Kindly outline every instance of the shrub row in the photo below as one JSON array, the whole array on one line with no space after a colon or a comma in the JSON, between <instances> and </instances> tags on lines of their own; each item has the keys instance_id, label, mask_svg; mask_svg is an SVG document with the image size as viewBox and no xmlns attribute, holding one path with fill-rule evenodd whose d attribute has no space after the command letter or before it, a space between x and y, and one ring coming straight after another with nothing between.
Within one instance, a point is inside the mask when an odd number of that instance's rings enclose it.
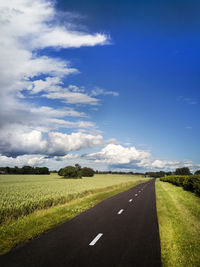
<instances>
[{"instance_id":1,"label":"shrub row","mask_svg":"<svg viewBox=\"0 0 200 267\"><path fill-rule=\"evenodd\" d=\"M195 193L200 196L200 175L195 175L183 176L176 175L172 176L168 176L162 177L159 179L164 182L169 182L177 186L179 186L183 187L184 190L187 190Z\"/></svg>"}]
</instances>

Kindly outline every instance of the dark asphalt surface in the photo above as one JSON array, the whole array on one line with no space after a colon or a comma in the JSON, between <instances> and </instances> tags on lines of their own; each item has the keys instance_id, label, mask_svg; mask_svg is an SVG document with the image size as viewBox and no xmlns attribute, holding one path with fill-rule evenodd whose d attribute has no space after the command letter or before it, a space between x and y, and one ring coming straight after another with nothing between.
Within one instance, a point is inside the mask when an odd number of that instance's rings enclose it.
<instances>
[{"instance_id":1,"label":"dark asphalt surface","mask_svg":"<svg viewBox=\"0 0 200 267\"><path fill-rule=\"evenodd\" d=\"M157 267L161 267L160 244L159 233L156 210L155 187L155 181L152 180L146 183L138 185L127 191L114 196L103 201L94 207L82 213L71 220L55 228L35 239L23 245L0 257L0 267L7 267L69 267L135 267L133 266ZM92 246L89 245L99 233L103 234L97 242ZM123 209L122 214L117 214L121 209Z\"/></svg>"}]
</instances>

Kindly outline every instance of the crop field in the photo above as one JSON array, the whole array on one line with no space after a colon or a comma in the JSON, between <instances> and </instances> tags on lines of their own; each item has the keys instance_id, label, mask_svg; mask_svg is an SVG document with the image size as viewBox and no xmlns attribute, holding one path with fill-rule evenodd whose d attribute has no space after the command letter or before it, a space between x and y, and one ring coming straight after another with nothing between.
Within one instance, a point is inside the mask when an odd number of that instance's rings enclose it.
<instances>
[{"instance_id":1,"label":"crop field","mask_svg":"<svg viewBox=\"0 0 200 267\"><path fill-rule=\"evenodd\" d=\"M127 183L143 179L141 176L121 175L95 175L94 177L78 179L64 179L56 174L49 175L0 175L0 223L27 215L34 211L65 203L71 200L93 193L102 189L108 187L123 183Z\"/></svg>"}]
</instances>

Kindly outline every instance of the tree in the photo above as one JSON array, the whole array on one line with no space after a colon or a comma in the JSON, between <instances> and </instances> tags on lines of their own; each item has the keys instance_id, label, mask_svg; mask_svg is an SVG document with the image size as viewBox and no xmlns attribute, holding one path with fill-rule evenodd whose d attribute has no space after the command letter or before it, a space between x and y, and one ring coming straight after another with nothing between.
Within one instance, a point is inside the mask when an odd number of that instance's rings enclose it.
<instances>
[{"instance_id":1,"label":"tree","mask_svg":"<svg viewBox=\"0 0 200 267\"><path fill-rule=\"evenodd\" d=\"M85 167L80 170L82 171L80 171L82 176L85 177L92 177L94 175L95 171L93 169L86 167Z\"/></svg>"},{"instance_id":2,"label":"tree","mask_svg":"<svg viewBox=\"0 0 200 267\"><path fill-rule=\"evenodd\" d=\"M200 170L198 170L193 174L197 175L200 175Z\"/></svg>"},{"instance_id":3,"label":"tree","mask_svg":"<svg viewBox=\"0 0 200 267\"><path fill-rule=\"evenodd\" d=\"M64 176L63 170L65 169L63 168L61 168L58 172L59 177L60 176Z\"/></svg>"},{"instance_id":4,"label":"tree","mask_svg":"<svg viewBox=\"0 0 200 267\"><path fill-rule=\"evenodd\" d=\"M38 170L39 173L37 174L50 174L49 169L46 167L39 167Z\"/></svg>"},{"instance_id":5,"label":"tree","mask_svg":"<svg viewBox=\"0 0 200 267\"><path fill-rule=\"evenodd\" d=\"M81 178L80 172L77 171L76 167L72 166L68 166L64 168L59 170L58 174L65 177L66 178Z\"/></svg>"},{"instance_id":6,"label":"tree","mask_svg":"<svg viewBox=\"0 0 200 267\"><path fill-rule=\"evenodd\" d=\"M190 171L188 167L184 167L182 168L177 168L175 172L175 175L191 175Z\"/></svg>"},{"instance_id":7,"label":"tree","mask_svg":"<svg viewBox=\"0 0 200 267\"><path fill-rule=\"evenodd\" d=\"M79 173L80 169L81 171L81 166L79 164L75 164L75 167Z\"/></svg>"},{"instance_id":8,"label":"tree","mask_svg":"<svg viewBox=\"0 0 200 267\"><path fill-rule=\"evenodd\" d=\"M34 167L28 166L23 166L22 169L22 174L33 174L34 173L33 168Z\"/></svg>"}]
</instances>

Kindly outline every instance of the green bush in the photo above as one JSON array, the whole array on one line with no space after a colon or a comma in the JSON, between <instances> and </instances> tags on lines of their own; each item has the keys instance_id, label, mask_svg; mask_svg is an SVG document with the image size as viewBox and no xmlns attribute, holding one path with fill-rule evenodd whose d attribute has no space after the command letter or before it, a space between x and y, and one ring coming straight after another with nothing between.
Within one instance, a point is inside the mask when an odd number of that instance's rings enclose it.
<instances>
[{"instance_id":1,"label":"green bush","mask_svg":"<svg viewBox=\"0 0 200 267\"><path fill-rule=\"evenodd\" d=\"M196 178L193 183L194 192L198 195L200 196L200 175L196 175Z\"/></svg>"},{"instance_id":2,"label":"green bush","mask_svg":"<svg viewBox=\"0 0 200 267\"><path fill-rule=\"evenodd\" d=\"M63 176L63 172L64 168L61 168L58 172L59 177L60 176Z\"/></svg>"},{"instance_id":3,"label":"green bush","mask_svg":"<svg viewBox=\"0 0 200 267\"><path fill-rule=\"evenodd\" d=\"M58 174L65 177L66 178L71 178L75 179L77 178L81 178L81 174L77 169L76 167L72 166L68 166L59 170Z\"/></svg>"},{"instance_id":4,"label":"green bush","mask_svg":"<svg viewBox=\"0 0 200 267\"><path fill-rule=\"evenodd\" d=\"M184 176L172 175L174 176L169 176L161 177L160 180L165 182L169 182L177 186L182 186L183 184L183 182L185 178Z\"/></svg>"},{"instance_id":5,"label":"green bush","mask_svg":"<svg viewBox=\"0 0 200 267\"><path fill-rule=\"evenodd\" d=\"M81 169L81 175L84 177L90 177L94 176L94 172L95 173L93 169L86 167L85 167Z\"/></svg>"},{"instance_id":6,"label":"green bush","mask_svg":"<svg viewBox=\"0 0 200 267\"><path fill-rule=\"evenodd\" d=\"M189 176L184 178L183 186L184 190L185 190L189 191L194 192L194 183L195 177L193 176Z\"/></svg>"},{"instance_id":7,"label":"green bush","mask_svg":"<svg viewBox=\"0 0 200 267\"><path fill-rule=\"evenodd\" d=\"M171 176L161 177L160 180L164 182L169 182L173 184L178 186L182 186L184 190L187 190L196 193L198 195L200 195L200 175L193 175L183 176L173 175L175 176Z\"/></svg>"}]
</instances>

